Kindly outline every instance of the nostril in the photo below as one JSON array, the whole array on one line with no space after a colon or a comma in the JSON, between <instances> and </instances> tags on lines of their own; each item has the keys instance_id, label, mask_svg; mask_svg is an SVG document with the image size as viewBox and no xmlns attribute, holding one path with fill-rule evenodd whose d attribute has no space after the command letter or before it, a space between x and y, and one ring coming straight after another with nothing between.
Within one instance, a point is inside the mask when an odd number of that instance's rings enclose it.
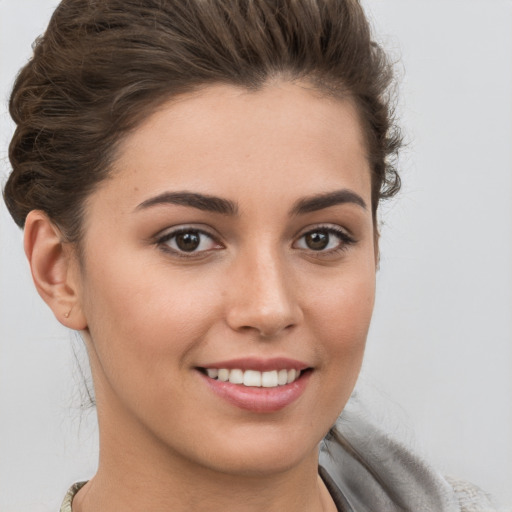
<instances>
[{"instance_id":1,"label":"nostril","mask_svg":"<svg viewBox=\"0 0 512 512\"><path fill-rule=\"evenodd\" d=\"M285 331L289 331L301 322L302 316L302 311L292 295L286 293L277 283L272 287L272 280L269 281L264 290L256 289L231 297L232 302L228 310L226 319L229 326L237 332L249 332L253 330L257 332L259 336L266 338L273 337Z\"/></svg>"},{"instance_id":2,"label":"nostril","mask_svg":"<svg viewBox=\"0 0 512 512\"><path fill-rule=\"evenodd\" d=\"M285 327L277 326L276 326L268 330L268 331L264 329L260 329L260 336L266 338L274 336L284 332L292 330L295 326L295 324L290 324L283 326Z\"/></svg>"}]
</instances>

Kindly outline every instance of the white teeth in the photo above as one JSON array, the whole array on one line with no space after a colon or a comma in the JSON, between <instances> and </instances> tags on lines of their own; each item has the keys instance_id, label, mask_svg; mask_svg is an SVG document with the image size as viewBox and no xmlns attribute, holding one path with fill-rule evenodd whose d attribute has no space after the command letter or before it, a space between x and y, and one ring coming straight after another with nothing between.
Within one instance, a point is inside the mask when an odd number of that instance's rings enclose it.
<instances>
[{"instance_id":1,"label":"white teeth","mask_svg":"<svg viewBox=\"0 0 512 512\"><path fill-rule=\"evenodd\" d=\"M298 379L301 373L300 371L293 369L289 370L285 369L262 372L254 370L228 369L207 368L206 371L208 377L224 382L228 382L235 384L243 385L249 387L260 387L271 388L292 383Z\"/></svg>"},{"instance_id":2,"label":"white teeth","mask_svg":"<svg viewBox=\"0 0 512 512\"><path fill-rule=\"evenodd\" d=\"M236 369L229 371L229 382L235 384L242 384L244 381L244 372L241 371L243 370Z\"/></svg>"},{"instance_id":3,"label":"white teeth","mask_svg":"<svg viewBox=\"0 0 512 512\"><path fill-rule=\"evenodd\" d=\"M293 382L296 378L297 375L295 374L297 373L295 369L290 369L292 370L288 370L287 377L287 383L289 383Z\"/></svg>"},{"instance_id":4,"label":"white teeth","mask_svg":"<svg viewBox=\"0 0 512 512\"><path fill-rule=\"evenodd\" d=\"M288 373L289 372L285 369L278 371L278 385L283 385L287 384Z\"/></svg>"},{"instance_id":5,"label":"white teeth","mask_svg":"<svg viewBox=\"0 0 512 512\"><path fill-rule=\"evenodd\" d=\"M207 369L206 371L208 376L213 379L218 377L218 369Z\"/></svg>"},{"instance_id":6,"label":"white teeth","mask_svg":"<svg viewBox=\"0 0 512 512\"><path fill-rule=\"evenodd\" d=\"M225 369L219 369L218 372L218 380L225 382L227 382L229 379L229 370Z\"/></svg>"},{"instance_id":7,"label":"white teeth","mask_svg":"<svg viewBox=\"0 0 512 512\"><path fill-rule=\"evenodd\" d=\"M270 371L268 372L264 372L262 373L261 382L262 387L277 387L278 385L278 375L277 371Z\"/></svg>"},{"instance_id":8,"label":"white teeth","mask_svg":"<svg viewBox=\"0 0 512 512\"><path fill-rule=\"evenodd\" d=\"M262 377L261 372L257 371L250 370L246 370L244 373L243 382L244 386L255 387L261 387L261 383Z\"/></svg>"}]
</instances>

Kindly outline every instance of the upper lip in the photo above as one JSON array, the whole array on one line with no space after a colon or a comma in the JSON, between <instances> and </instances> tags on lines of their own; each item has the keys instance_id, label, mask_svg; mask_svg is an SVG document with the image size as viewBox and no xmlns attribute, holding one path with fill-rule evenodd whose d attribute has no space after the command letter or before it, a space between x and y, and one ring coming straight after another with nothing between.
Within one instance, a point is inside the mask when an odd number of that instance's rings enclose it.
<instances>
[{"instance_id":1,"label":"upper lip","mask_svg":"<svg viewBox=\"0 0 512 512\"><path fill-rule=\"evenodd\" d=\"M311 367L311 366L303 362L293 359L284 357L268 358L247 357L221 361L217 361L210 364L202 365L201 368L208 369L234 369L263 371L269 371L287 369L304 370Z\"/></svg>"}]
</instances>

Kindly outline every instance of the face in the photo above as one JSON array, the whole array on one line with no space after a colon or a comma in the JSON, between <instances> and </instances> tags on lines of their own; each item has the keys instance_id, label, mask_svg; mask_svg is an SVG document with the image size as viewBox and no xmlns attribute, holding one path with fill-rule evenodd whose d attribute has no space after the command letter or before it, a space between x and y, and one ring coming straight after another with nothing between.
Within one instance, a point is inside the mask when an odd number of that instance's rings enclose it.
<instances>
[{"instance_id":1,"label":"face","mask_svg":"<svg viewBox=\"0 0 512 512\"><path fill-rule=\"evenodd\" d=\"M326 98L303 84L272 84L255 93L221 84L169 102L123 141L111 176L90 196L86 209L79 296L88 327L85 332L96 389L103 451L135 452L140 448L146 458L152 457L226 473L256 473L285 470L316 456L317 446L345 405L359 372L374 301L376 250L371 208L370 174L357 113L350 102Z\"/></svg>"}]
</instances>

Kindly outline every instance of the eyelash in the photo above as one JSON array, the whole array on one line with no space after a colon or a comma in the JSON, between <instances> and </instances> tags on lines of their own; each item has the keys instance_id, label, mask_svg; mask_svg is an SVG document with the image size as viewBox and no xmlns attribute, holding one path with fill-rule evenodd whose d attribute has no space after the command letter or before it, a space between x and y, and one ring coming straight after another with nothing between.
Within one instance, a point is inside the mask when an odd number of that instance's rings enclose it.
<instances>
[{"instance_id":1,"label":"eyelash","mask_svg":"<svg viewBox=\"0 0 512 512\"><path fill-rule=\"evenodd\" d=\"M192 227L182 227L164 234L156 239L156 244L161 250L165 252L181 258L200 258L213 250L217 250L223 247L221 243L210 233L204 230ZM355 244L357 241L341 229L333 226L324 226L320 225L301 234L293 245L308 235L321 232L336 236L340 242L337 247L327 250L316 250L308 248L301 248L300 250L307 252L319 258L323 257L334 256L342 252L347 250L350 246ZM189 252L182 250L171 248L168 243L181 234L193 234L208 238L219 247L198 251L194 250Z\"/></svg>"},{"instance_id":2,"label":"eyelash","mask_svg":"<svg viewBox=\"0 0 512 512\"><path fill-rule=\"evenodd\" d=\"M222 246L216 237L204 230L192 227L182 227L167 233L162 236L157 238L156 243L159 248L163 251L182 258L197 258L205 255L215 249L211 249L199 251L192 251L188 252L171 248L168 243L181 234L192 234L199 235L199 237L207 237L215 244L221 248Z\"/></svg>"},{"instance_id":3,"label":"eyelash","mask_svg":"<svg viewBox=\"0 0 512 512\"><path fill-rule=\"evenodd\" d=\"M320 250L316 251L312 249L301 249L307 252L318 258L333 256L335 256L347 250L351 246L356 244L356 240L345 232L345 231L337 227L330 225L319 225L302 233L298 239L299 241L308 235L321 232L336 236L340 242L335 248L328 250Z\"/></svg>"}]
</instances>

